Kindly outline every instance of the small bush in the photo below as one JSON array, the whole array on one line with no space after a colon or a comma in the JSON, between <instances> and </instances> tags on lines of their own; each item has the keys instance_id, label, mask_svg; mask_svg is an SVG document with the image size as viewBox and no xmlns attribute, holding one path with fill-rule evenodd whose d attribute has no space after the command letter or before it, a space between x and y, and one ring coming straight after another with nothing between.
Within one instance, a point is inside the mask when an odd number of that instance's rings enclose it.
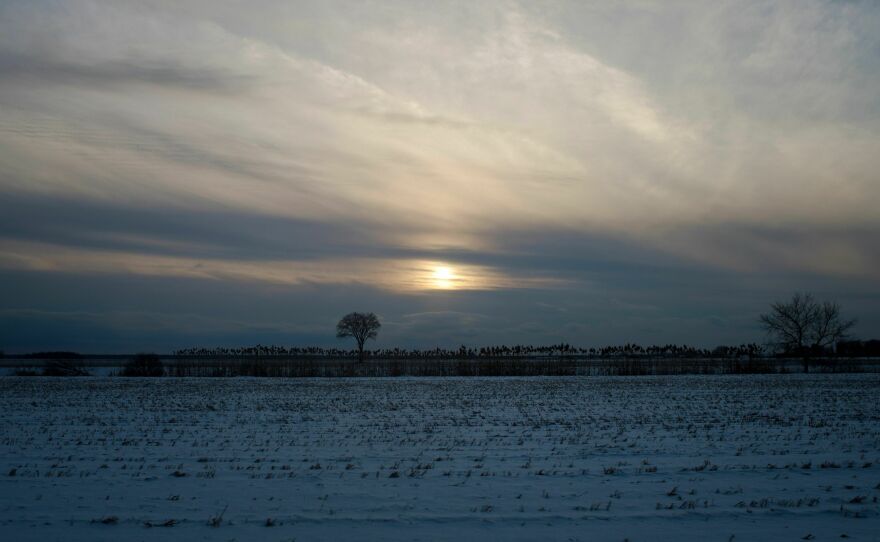
<instances>
[{"instance_id":1,"label":"small bush","mask_svg":"<svg viewBox=\"0 0 880 542\"><path fill-rule=\"evenodd\" d=\"M158 355L154 354L136 354L125 366L121 376L130 377L160 377L164 375L164 367Z\"/></svg>"}]
</instances>

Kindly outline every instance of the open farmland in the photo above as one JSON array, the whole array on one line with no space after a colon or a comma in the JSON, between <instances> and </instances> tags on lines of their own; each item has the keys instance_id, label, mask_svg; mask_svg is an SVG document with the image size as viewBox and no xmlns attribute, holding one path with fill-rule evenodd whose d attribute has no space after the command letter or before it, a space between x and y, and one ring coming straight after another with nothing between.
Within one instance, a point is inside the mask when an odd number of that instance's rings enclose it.
<instances>
[{"instance_id":1,"label":"open farmland","mask_svg":"<svg viewBox=\"0 0 880 542\"><path fill-rule=\"evenodd\" d=\"M738 375L734 376L376 379L0 378L0 540L470 540L795 540L880 540L880 375Z\"/></svg>"}]
</instances>

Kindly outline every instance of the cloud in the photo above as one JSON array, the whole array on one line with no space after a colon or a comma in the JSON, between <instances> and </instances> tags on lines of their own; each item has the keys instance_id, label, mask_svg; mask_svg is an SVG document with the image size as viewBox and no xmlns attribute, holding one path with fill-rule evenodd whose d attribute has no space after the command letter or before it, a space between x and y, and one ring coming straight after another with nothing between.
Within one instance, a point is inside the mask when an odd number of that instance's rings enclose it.
<instances>
[{"instance_id":1,"label":"cloud","mask_svg":"<svg viewBox=\"0 0 880 542\"><path fill-rule=\"evenodd\" d=\"M230 280L244 282L263 282L293 286L307 284L363 284L388 290L417 293L435 290L451 290L464 291L527 288L553 288L565 283L559 279L516 275L489 267L466 264L451 266L447 262L406 259L388 259L339 257L304 260L289 259L243 260L162 255L151 253L102 250L72 249L58 245L0 241L0 268L29 270L33 271L99 274L122 273L136 275L177 277L210 280ZM442 278L437 275L440 269L448 270Z\"/></svg>"},{"instance_id":2,"label":"cloud","mask_svg":"<svg viewBox=\"0 0 880 542\"><path fill-rule=\"evenodd\" d=\"M509 301L540 290L545 304L564 308L550 327L532 321L546 336L587 325L574 309L554 298L562 290L587 297L648 282L658 293L640 289L643 300L608 294L622 323L642 305L675 307L685 280L711 292L713 276L742 277L767 295L770 286L813 281L827 291L877 290L877 159L880 149L879 9L867 3L825 2L672 5L652 2L586 3L455 2L425 10L404 1L330 6L323 2L255 2L246 9L234 2L3 2L0 11L0 259L6 269L51 270L51 275L125 275L304 288L359 285L411 295L427 291L454 304L445 310L502 319L481 329L515 329L502 302L483 312L439 286L433 268L454 267L459 285L474 296L511 291ZM416 309L396 307L395 322Z\"/></svg>"},{"instance_id":3,"label":"cloud","mask_svg":"<svg viewBox=\"0 0 880 542\"><path fill-rule=\"evenodd\" d=\"M270 23L238 20L223 8L214 19L154 7L86 2L61 10L13 3L5 18L28 31L10 34L2 41L8 72L0 97L15 106L3 123L16 176L10 182L36 189L144 200L194 207L208 203L278 215L334 220L354 215L439 232L453 245L474 246L469 230L496 226L559 225L632 234L662 226L710 222L838 220L869 216L865 195L875 190L869 179L877 146L876 125L845 116L828 117L851 99L865 96L848 67L849 81L811 64L795 69L797 46L805 46L826 65L846 63L859 42L851 37L866 31L856 11L815 4L797 12L773 10L769 22L758 25L758 45L740 37L735 29L768 14L750 7L737 16L724 9L697 10L686 37L703 41L711 31L722 35L719 45L686 53L686 63L671 55L662 59L672 74L706 68L696 85L662 86L652 70L641 76L601 58L608 46L571 35L559 20L506 3L476 10L466 30L453 25L449 13L423 21L402 5L377 18L326 20L327 13L305 3L299 18L336 31L324 38L341 40L323 54L287 42ZM780 73L815 88L813 98L786 94L764 75ZM26 93L15 75L30 72L43 77L39 94ZM51 149L45 176L21 163L47 159L37 148ZM820 50L806 34L828 36L829 47ZM679 105L669 96L695 95L701 100ZM810 133L790 121L793 117L810 120ZM765 113L781 107L792 110L785 118ZM723 65L740 76L736 81L718 69ZM638 23L640 14L629 5L626 14ZM846 191L832 180L845 177ZM817 201L835 202L817 209Z\"/></svg>"},{"instance_id":4,"label":"cloud","mask_svg":"<svg viewBox=\"0 0 880 542\"><path fill-rule=\"evenodd\" d=\"M244 76L237 78L207 70L202 71L160 64L155 66L137 64L130 61L111 61L96 65L77 65L24 55L5 55L0 58L0 75L7 83L14 81L19 84L38 85L62 85L109 88L116 86L135 86L178 87L200 91L231 91L242 86L248 81Z\"/></svg>"}]
</instances>

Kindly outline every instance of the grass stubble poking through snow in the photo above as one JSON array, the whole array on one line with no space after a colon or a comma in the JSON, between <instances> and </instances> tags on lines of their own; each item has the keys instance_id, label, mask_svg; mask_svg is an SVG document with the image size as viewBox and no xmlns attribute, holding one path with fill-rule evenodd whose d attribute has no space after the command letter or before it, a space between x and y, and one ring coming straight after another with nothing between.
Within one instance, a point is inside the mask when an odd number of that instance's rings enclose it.
<instances>
[{"instance_id":1,"label":"grass stubble poking through snow","mask_svg":"<svg viewBox=\"0 0 880 542\"><path fill-rule=\"evenodd\" d=\"M859 375L414 379L246 379L0 378L0 540L460 540L483 539L514 540L880 540L880 375Z\"/></svg>"}]
</instances>

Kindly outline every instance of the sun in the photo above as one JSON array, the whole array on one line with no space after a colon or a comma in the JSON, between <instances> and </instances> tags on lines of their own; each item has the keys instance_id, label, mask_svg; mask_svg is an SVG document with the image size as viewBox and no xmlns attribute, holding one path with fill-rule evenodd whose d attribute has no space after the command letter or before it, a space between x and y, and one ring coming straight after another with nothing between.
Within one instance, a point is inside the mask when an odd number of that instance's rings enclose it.
<instances>
[{"instance_id":1,"label":"sun","mask_svg":"<svg viewBox=\"0 0 880 542\"><path fill-rule=\"evenodd\" d=\"M438 289L454 289L455 285L456 277L454 270L450 267L446 266L439 266L434 268L432 275L433 286Z\"/></svg>"}]
</instances>

